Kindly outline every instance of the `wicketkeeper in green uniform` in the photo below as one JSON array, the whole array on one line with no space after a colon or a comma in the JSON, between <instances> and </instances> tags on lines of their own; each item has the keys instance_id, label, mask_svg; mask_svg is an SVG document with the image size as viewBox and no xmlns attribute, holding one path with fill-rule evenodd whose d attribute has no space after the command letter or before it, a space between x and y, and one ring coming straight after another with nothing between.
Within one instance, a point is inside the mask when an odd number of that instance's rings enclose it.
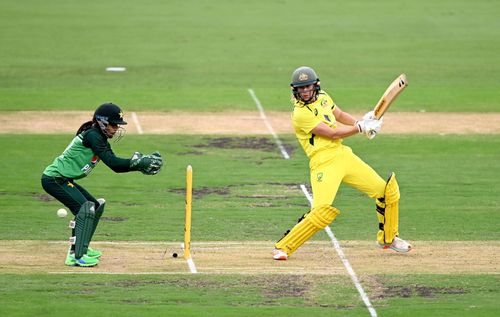
<instances>
[{"instance_id":1,"label":"wicketkeeper in green uniform","mask_svg":"<svg viewBox=\"0 0 500 317\"><path fill-rule=\"evenodd\" d=\"M150 155L143 155L137 151L130 159L117 157L113 152L108 141L116 135L121 136L122 130L121 126L127 124L123 119L123 113L117 105L110 103L106 103L97 108L91 121L85 122L78 130L74 138L61 155L57 157L43 172L41 180L42 186L46 192L61 202L72 212L75 217L69 224L72 229L71 246L66 257L65 264L69 266L81 266L86 267L98 265L102 253L89 247L90 242L104 210L105 200L95 198L81 186L77 184L74 180L86 177L101 160L116 173L139 171L147 175L154 175L159 172L163 164L162 158L159 152L155 152Z\"/></svg>"}]
</instances>

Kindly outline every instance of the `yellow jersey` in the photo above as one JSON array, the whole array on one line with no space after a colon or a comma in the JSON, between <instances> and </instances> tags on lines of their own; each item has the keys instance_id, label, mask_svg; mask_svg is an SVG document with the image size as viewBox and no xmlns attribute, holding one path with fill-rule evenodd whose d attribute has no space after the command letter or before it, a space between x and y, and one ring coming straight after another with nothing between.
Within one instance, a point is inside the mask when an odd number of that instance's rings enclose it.
<instances>
[{"instance_id":1,"label":"yellow jersey","mask_svg":"<svg viewBox=\"0 0 500 317\"><path fill-rule=\"evenodd\" d=\"M342 143L342 139L331 140L332 139L314 135L311 130L315 128L318 124L322 122L333 128L337 128L337 123L333 112L336 106L332 98L325 92L321 90L317 95L317 100L312 103L306 104L303 102L292 97L292 102L294 105L294 109L292 115L292 121L297 139L309 158L320 151L340 147Z\"/></svg>"}]
</instances>

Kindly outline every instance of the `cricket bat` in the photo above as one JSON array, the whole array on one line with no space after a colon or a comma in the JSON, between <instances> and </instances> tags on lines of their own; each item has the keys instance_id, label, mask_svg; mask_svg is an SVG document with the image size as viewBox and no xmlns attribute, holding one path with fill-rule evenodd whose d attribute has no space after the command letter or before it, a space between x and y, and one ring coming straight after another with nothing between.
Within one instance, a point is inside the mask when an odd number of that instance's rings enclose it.
<instances>
[{"instance_id":1,"label":"cricket bat","mask_svg":"<svg viewBox=\"0 0 500 317\"><path fill-rule=\"evenodd\" d=\"M389 86L380 99L373 110L375 115L376 119L380 119L385 113L387 111L391 104L402 91L408 86L408 82L405 74L402 74L396 78Z\"/></svg>"}]
</instances>

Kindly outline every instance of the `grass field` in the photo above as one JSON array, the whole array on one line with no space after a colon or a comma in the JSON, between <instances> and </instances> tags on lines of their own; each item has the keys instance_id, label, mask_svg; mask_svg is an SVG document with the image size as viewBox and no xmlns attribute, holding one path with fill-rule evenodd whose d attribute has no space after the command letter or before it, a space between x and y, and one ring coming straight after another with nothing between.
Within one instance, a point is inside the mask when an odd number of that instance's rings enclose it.
<instances>
[{"instance_id":1,"label":"grass field","mask_svg":"<svg viewBox=\"0 0 500 317\"><path fill-rule=\"evenodd\" d=\"M410 111L498 111L500 61L498 35L500 24L497 13L500 5L493 1L399 1L385 0L372 3L365 1L313 1L305 5L302 1L238 1L220 0L203 3L191 0L145 1L91 0L81 4L77 1L55 0L43 3L36 0L15 1L3 0L0 4L0 104L2 109L15 110L64 108L73 110L92 109L104 100L112 100L134 111L144 109L206 111L223 111L229 108L253 110L255 105L247 97L246 88L253 87L271 110L288 110L288 85L292 71L303 64L316 67L324 86L334 90L337 102L362 110L377 101L381 91L400 73L407 72L411 87L397 105L399 109ZM109 73L104 70L109 66L125 66L128 70L124 73Z\"/></svg>"},{"instance_id":2,"label":"grass field","mask_svg":"<svg viewBox=\"0 0 500 317\"><path fill-rule=\"evenodd\" d=\"M146 177L139 173L115 174L103 166L96 169L91 176L79 182L91 192L108 199L107 215L126 217L127 221L103 223L101 231L96 233L98 239L125 240L152 240L179 241L183 238L184 180L185 167L189 164L193 165L195 177L194 186L195 213L193 235L194 241L227 240L274 240L308 209L308 203L297 184L308 183L307 160L291 136L285 142L296 149L291 160L282 159L271 138L251 137L236 138L225 144L214 142L219 137L199 136L135 136L129 135L114 146L116 153L126 157L139 148L142 152L151 152L157 149L166 155L166 167L158 177ZM401 219L402 233L415 240L500 240L498 228L500 199L495 193L495 186L500 169L497 164L500 141L497 136L444 137L438 136L411 137L405 136L385 136L374 142L367 143L362 137L345 142L384 176L393 168L397 171L402 194L401 205L403 212ZM67 235L67 230L55 216L59 203L46 197L39 181L43 168L51 162L55 152L62 151L71 136L52 135L48 136L30 135L15 136L16 147L9 146L14 137L0 134L1 160L7 163L13 156L21 168L2 177L5 186L1 193L4 204L9 208L3 211L3 223L7 225L0 233L2 239L17 239L22 231L22 238L58 240ZM339 194L335 204L343 213L336 222L339 226L335 230L343 239L373 239L375 218L372 200L346 186ZM467 213L474 217L473 222L457 217L457 213ZM33 221L40 223L41 227L28 225ZM253 142L243 142L249 138L261 141ZM60 149L46 151L58 144ZM29 148L31 155L22 155ZM387 149L382 154L377 148Z\"/></svg>"},{"instance_id":3,"label":"grass field","mask_svg":"<svg viewBox=\"0 0 500 317\"><path fill-rule=\"evenodd\" d=\"M500 112L499 4L493 1L310 1L137 1L0 1L0 115L23 110L92 110L104 101L113 101L124 107L129 121L131 111L189 111L196 113L257 110L247 90L253 88L267 110L290 111L288 82L293 69L307 63L318 71L324 87L345 110L363 112L374 104L395 75L406 71L411 84L391 111ZM45 193L40 185L41 172L71 140L71 134L0 134L0 224L0 316L63 316L79 313L107 316L367 316L371 315L324 231L319 233L287 262L274 261L269 257L274 243L308 209L309 203L298 185L309 184L308 161L291 133L279 135L292 157L284 161L271 135L242 135L130 134L112 147L119 156L130 157L136 149L144 153L160 150L167 160L162 173L151 178L137 173L115 174L102 164L89 177L78 182L98 197L105 197L109 203L95 236L95 244L105 252L101 263L94 269L69 268L63 264L69 231L66 220L55 216L60 204ZM371 142L361 137L348 138L344 142L383 176L395 170L401 190L400 234L414 243L415 249L406 256L375 249L376 217L372 200L343 185L334 204L342 213L331 226L378 316L498 316L500 251L499 134L428 135L382 134ZM200 274L191 274L185 260L170 257L171 251L179 251L184 231L184 172L188 163L194 167L193 258ZM107 66L125 66L126 73L105 72ZM454 125L449 119L435 124Z\"/></svg>"}]
</instances>

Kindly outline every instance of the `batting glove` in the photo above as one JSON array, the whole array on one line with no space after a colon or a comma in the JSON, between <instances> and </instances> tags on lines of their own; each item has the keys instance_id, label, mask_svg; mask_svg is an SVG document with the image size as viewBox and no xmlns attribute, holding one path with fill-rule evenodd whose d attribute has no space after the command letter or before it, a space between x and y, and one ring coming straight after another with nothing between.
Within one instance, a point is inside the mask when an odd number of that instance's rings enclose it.
<instances>
[{"instance_id":1,"label":"batting glove","mask_svg":"<svg viewBox=\"0 0 500 317\"><path fill-rule=\"evenodd\" d=\"M362 120L363 119L364 120L368 120L368 119L372 120L376 119L375 114L374 116L374 112L373 110L368 112L363 116Z\"/></svg>"},{"instance_id":2,"label":"batting glove","mask_svg":"<svg viewBox=\"0 0 500 317\"><path fill-rule=\"evenodd\" d=\"M359 133L363 133L367 138L372 139L376 136L376 134L380 132L383 121L381 118L381 120L369 119L365 119L363 120L355 122L359 132Z\"/></svg>"},{"instance_id":3,"label":"batting glove","mask_svg":"<svg viewBox=\"0 0 500 317\"><path fill-rule=\"evenodd\" d=\"M365 129L364 133L367 138L371 140L372 139L380 132L382 125L383 121L382 118L379 120L373 120L375 119L369 120L365 120Z\"/></svg>"}]
</instances>

